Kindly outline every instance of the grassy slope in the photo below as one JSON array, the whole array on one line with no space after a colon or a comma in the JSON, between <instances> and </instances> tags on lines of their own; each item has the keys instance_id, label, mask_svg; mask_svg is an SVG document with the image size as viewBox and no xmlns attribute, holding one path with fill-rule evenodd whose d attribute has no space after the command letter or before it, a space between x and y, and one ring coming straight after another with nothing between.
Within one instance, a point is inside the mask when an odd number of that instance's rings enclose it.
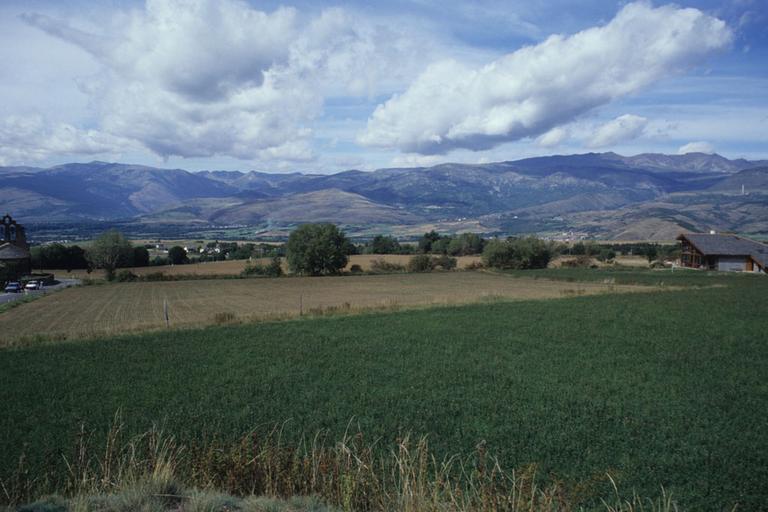
<instances>
[{"instance_id":1,"label":"grassy slope","mask_svg":"<svg viewBox=\"0 0 768 512\"><path fill-rule=\"evenodd\" d=\"M69 444L79 421L104 430L118 407L132 430L142 431L159 418L182 439L194 438L204 431L234 436L257 425L292 420L289 432L328 430L339 435L353 416L365 433L390 439L405 431L431 435L433 447L446 454L468 451L483 438L509 468L539 462L541 471L567 479L588 480L610 470L623 485L651 495L663 483L686 505L712 509L739 501L750 511L765 505L768 496L763 482L768 481L768 426L764 412L768 406L766 326L768 279L735 277L716 280L733 284L725 287L652 294L587 297L540 302L504 303L354 317L321 319L148 335L0 352L0 401L5 409L0 418L0 469L11 466L25 440L30 442L33 459Z\"/></svg>"},{"instance_id":2,"label":"grassy slope","mask_svg":"<svg viewBox=\"0 0 768 512\"><path fill-rule=\"evenodd\" d=\"M707 287L715 285L726 286L748 286L752 283L760 283L764 276L754 274L740 273L706 272L695 270L677 268L676 270L666 269L641 269L619 265L614 267L605 267L598 270L586 268L553 268L530 270L521 270L501 271L501 273L519 277L575 282L610 282L616 284L639 285L657 285L699 287Z\"/></svg>"}]
</instances>

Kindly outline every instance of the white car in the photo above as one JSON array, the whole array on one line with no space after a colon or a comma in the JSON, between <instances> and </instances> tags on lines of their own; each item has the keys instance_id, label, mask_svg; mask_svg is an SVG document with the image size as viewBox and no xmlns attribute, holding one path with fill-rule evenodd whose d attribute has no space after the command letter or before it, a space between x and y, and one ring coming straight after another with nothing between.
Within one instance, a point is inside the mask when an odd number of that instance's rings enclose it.
<instances>
[{"instance_id":1,"label":"white car","mask_svg":"<svg viewBox=\"0 0 768 512\"><path fill-rule=\"evenodd\" d=\"M25 289L28 290L38 290L42 287L38 281L30 281L26 284Z\"/></svg>"}]
</instances>

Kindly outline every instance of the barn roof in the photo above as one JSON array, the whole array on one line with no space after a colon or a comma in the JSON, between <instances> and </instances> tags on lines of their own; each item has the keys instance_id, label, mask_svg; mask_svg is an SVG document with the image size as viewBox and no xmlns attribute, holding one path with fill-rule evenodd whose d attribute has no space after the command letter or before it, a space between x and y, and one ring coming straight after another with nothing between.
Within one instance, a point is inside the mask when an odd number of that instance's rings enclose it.
<instances>
[{"instance_id":1,"label":"barn roof","mask_svg":"<svg viewBox=\"0 0 768 512\"><path fill-rule=\"evenodd\" d=\"M758 242L733 235L719 234L705 234L687 233L679 236L678 239L686 239L699 251L706 256L714 255L723 256L750 256L762 266L768 265L768 246Z\"/></svg>"},{"instance_id":2,"label":"barn roof","mask_svg":"<svg viewBox=\"0 0 768 512\"><path fill-rule=\"evenodd\" d=\"M6 243L1 245L0 246L0 260L12 260L25 259L30 257L30 253L24 249L10 243Z\"/></svg>"}]
</instances>

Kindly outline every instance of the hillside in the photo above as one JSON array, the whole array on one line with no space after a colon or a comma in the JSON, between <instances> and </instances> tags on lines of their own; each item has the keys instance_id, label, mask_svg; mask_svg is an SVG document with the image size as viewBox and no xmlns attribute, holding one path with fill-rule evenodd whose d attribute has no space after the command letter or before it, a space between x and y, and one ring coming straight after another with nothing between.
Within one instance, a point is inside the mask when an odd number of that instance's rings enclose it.
<instances>
[{"instance_id":1,"label":"hillside","mask_svg":"<svg viewBox=\"0 0 768 512\"><path fill-rule=\"evenodd\" d=\"M370 228L402 234L437 225L474 226L487 233L508 234L531 232L553 234L572 231L595 237L616 237L628 232L644 238L657 238L681 230L720 229L753 233L768 233L768 217L763 215L768 181L767 162L752 162L699 153L684 155L645 154L627 157L611 153L592 153L580 155L561 155L485 164L443 164L425 168L390 168L367 172L352 170L329 175L227 171L192 172L113 163L68 164L45 169L25 167L0 167L0 208L25 222L52 225L79 222L129 222L132 227L173 225L176 230L233 225L278 228L319 220L339 223L361 233ZM742 184L747 194L741 196Z\"/></svg>"},{"instance_id":2,"label":"hillside","mask_svg":"<svg viewBox=\"0 0 768 512\"><path fill-rule=\"evenodd\" d=\"M166 209L180 204L189 199L204 197L225 197L237 193L237 189L193 173L179 169L169 170L140 166L99 162L92 162L87 164L68 164L45 169L15 168L0 168L0 175L2 179L0 207L13 212L19 219L32 220L112 219L133 217Z\"/></svg>"},{"instance_id":3,"label":"hillside","mask_svg":"<svg viewBox=\"0 0 768 512\"><path fill-rule=\"evenodd\" d=\"M217 224L245 224L250 225L264 223L292 224L305 222L309 219L319 222L348 223L352 218L356 222L368 224L394 224L413 223L419 221L416 216L399 208L374 202L360 195L335 189L324 189L317 191L300 193L288 196L253 199L248 196L239 199L235 198L226 201L206 199L192 201L187 205L146 217L142 220L160 222L170 219L177 221L207 221Z\"/></svg>"},{"instance_id":4,"label":"hillside","mask_svg":"<svg viewBox=\"0 0 768 512\"><path fill-rule=\"evenodd\" d=\"M743 185L745 194L749 194L757 192L768 193L768 166L765 167L751 168L733 174L709 188L713 191L726 192L741 194Z\"/></svg>"}]
</instances>

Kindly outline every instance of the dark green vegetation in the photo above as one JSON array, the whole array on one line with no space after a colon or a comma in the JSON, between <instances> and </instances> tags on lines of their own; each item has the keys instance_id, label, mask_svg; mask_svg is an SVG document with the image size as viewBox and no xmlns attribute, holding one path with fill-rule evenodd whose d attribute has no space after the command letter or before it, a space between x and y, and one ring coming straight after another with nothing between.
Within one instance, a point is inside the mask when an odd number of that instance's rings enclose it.
<instances>
[{"instance_id":1,"label":"dark green vegetation","mask_svg":"<svg viewBox=\"0 0 768 512\"><path fill-rule=\"evenodd\" d=\"M348 254L354 252L352 244L338 227L329 223L320 223L318 224L305 224L295 229L291 234L286 245L286 256L291 271L297 274L309 275L338 274L348 263Z\"/></svg>"},{"instance_id":2,"label":"dark green vegetation","mask_svg":"<svg viewBox=\"0 0 768 512\"><path fill-rule=\"evenodd\" d=\"M437 456L473 453L479 441L509 469L538 463L538 473L547 480L562 479L574 499L595 504L594 497L611 494L604 474L609 471L626 494L657 495L661 484L687 509L716 510L739 503L741 510L764 510L768 501L768 423L765 412L768 407L766 326L768 282L763 276L715 276L694 272L599 272L570 268L566 271L532 271L526 274L567 279L613 279L618 282L660 282L676 286L721 284L660 293L598 296L535 302L501 303L163 333L0 352L0 468L8 476L25 449L33 471L47 463L64 471L59 450L69 451L81 421L100 434L107 431L116 410L121 409L128 432L144 432L157 420L180 441L201 441L215 434L222 440L235 439L251 428L265 429L287 420L282 443L293 443L303 434L326 429L331 439L339 439L350 423L387 451L403 433L426 434Z\"/></svg>"},{"instance_id":3,"label":"dark green vegetation","mask_svg":"<svg viewBox=\"0 0 768 512\"><path fill-rule=\"evenodd\" d=\"M358 250L360 254L409 254L414 253L416 248L412 245L404 245L400 244L397 238L391 236L378 234L374 236L371 240L363 243Z\"/></svg>"},{"instance_id":4,"label":"dark green vegetation","mask_svg":"<svg viewBox=\"0 0 768 512\"><path fill-rule=\"evenodd\" d=\"M503 269L545 269L554 253L554 245L534 237L526 237L521 239L492 240L486 244L482 254L483 263L490 268Z\"/></svg>"},{"instance_id":5,"label":"dark green vegetation","mask_svg":"<svg viewBox=\"0 0 768 512\"><path fill-rule=\"evenodd\" d=\"M126 239L122 233L116 230L109 230L95 239L88 248L85 253L86 259L93 268L100 268L104 269L107 280L113 280L115 275L115 270L119 267L126 267L131 265L133 261L134 249L130 241Z\"/></svg>"},{"instance_id":6,"label":"dark green vegetation","mask_svg":"<svg viewBox=\"0 0 768 512\"><path fill-rule=\"evenodd\" d=\"M172 246L168 251L168 259L171 264L176 265L188 263L189 259L187 255L187 251L181 246Z\"/></svg>"},{"instance_id":7,"label":"dark green vegetation","mask_svg":"<svg viewBox=\"0 0 768 512\"><path fill-rule=\"evenodd\" d=\"M89 264L85 256L85 250L77 245L67 246L57 243L47 245L34 247L31 248L32 267L35 269L49 269L53 268L69 270L89 268Z\"/></svg>"},{"instance_id":8,"label":"dark green vegetation","mask_svg":"<svg viewBox=\"0 0 768 512\"><path fill-rule=\"evenodd\" d=\"M581 281L604 282L623 285L654 285L683 287L740 286L749 287L763 283L764 276L745 273L728 273L712 271L701 271L682 268L654 270L645 270L629 267L604 267L598 270L587 268L555 268L523 270L505 270L500 272L519 277L549 279L561 281L576 282ZM719 299L715 296L715 303L719 303Z\"/></svg>"},{"instance_id":9,"label":"dark green vegetation","mask_svg":"<svg viewBox=\"0 0 768 512\"><path fill-rule=\"evenodd\" d=\"M283 272L280 257L274 256L268 264L262 264L249 262L241 273L242 277L256 276L275 277L279 277L283 275Z\"/></svg>"},{"instance_id":10,"label":"dark green vegetation","mask_svg":"<svg viewBox=\"0 0 768 512\"><path fill-rule=\"evenodd\" d=\"M426 254L412 256L405 269L409 272L430 272L437 269L444 270L452 270L456 268L457 264L457 259L446 255L437 257ZM373 270L383 270L382 265L371 266L376 268ZM398 269L392 269L396 271Z\"/></svg>"}]
</instances>

